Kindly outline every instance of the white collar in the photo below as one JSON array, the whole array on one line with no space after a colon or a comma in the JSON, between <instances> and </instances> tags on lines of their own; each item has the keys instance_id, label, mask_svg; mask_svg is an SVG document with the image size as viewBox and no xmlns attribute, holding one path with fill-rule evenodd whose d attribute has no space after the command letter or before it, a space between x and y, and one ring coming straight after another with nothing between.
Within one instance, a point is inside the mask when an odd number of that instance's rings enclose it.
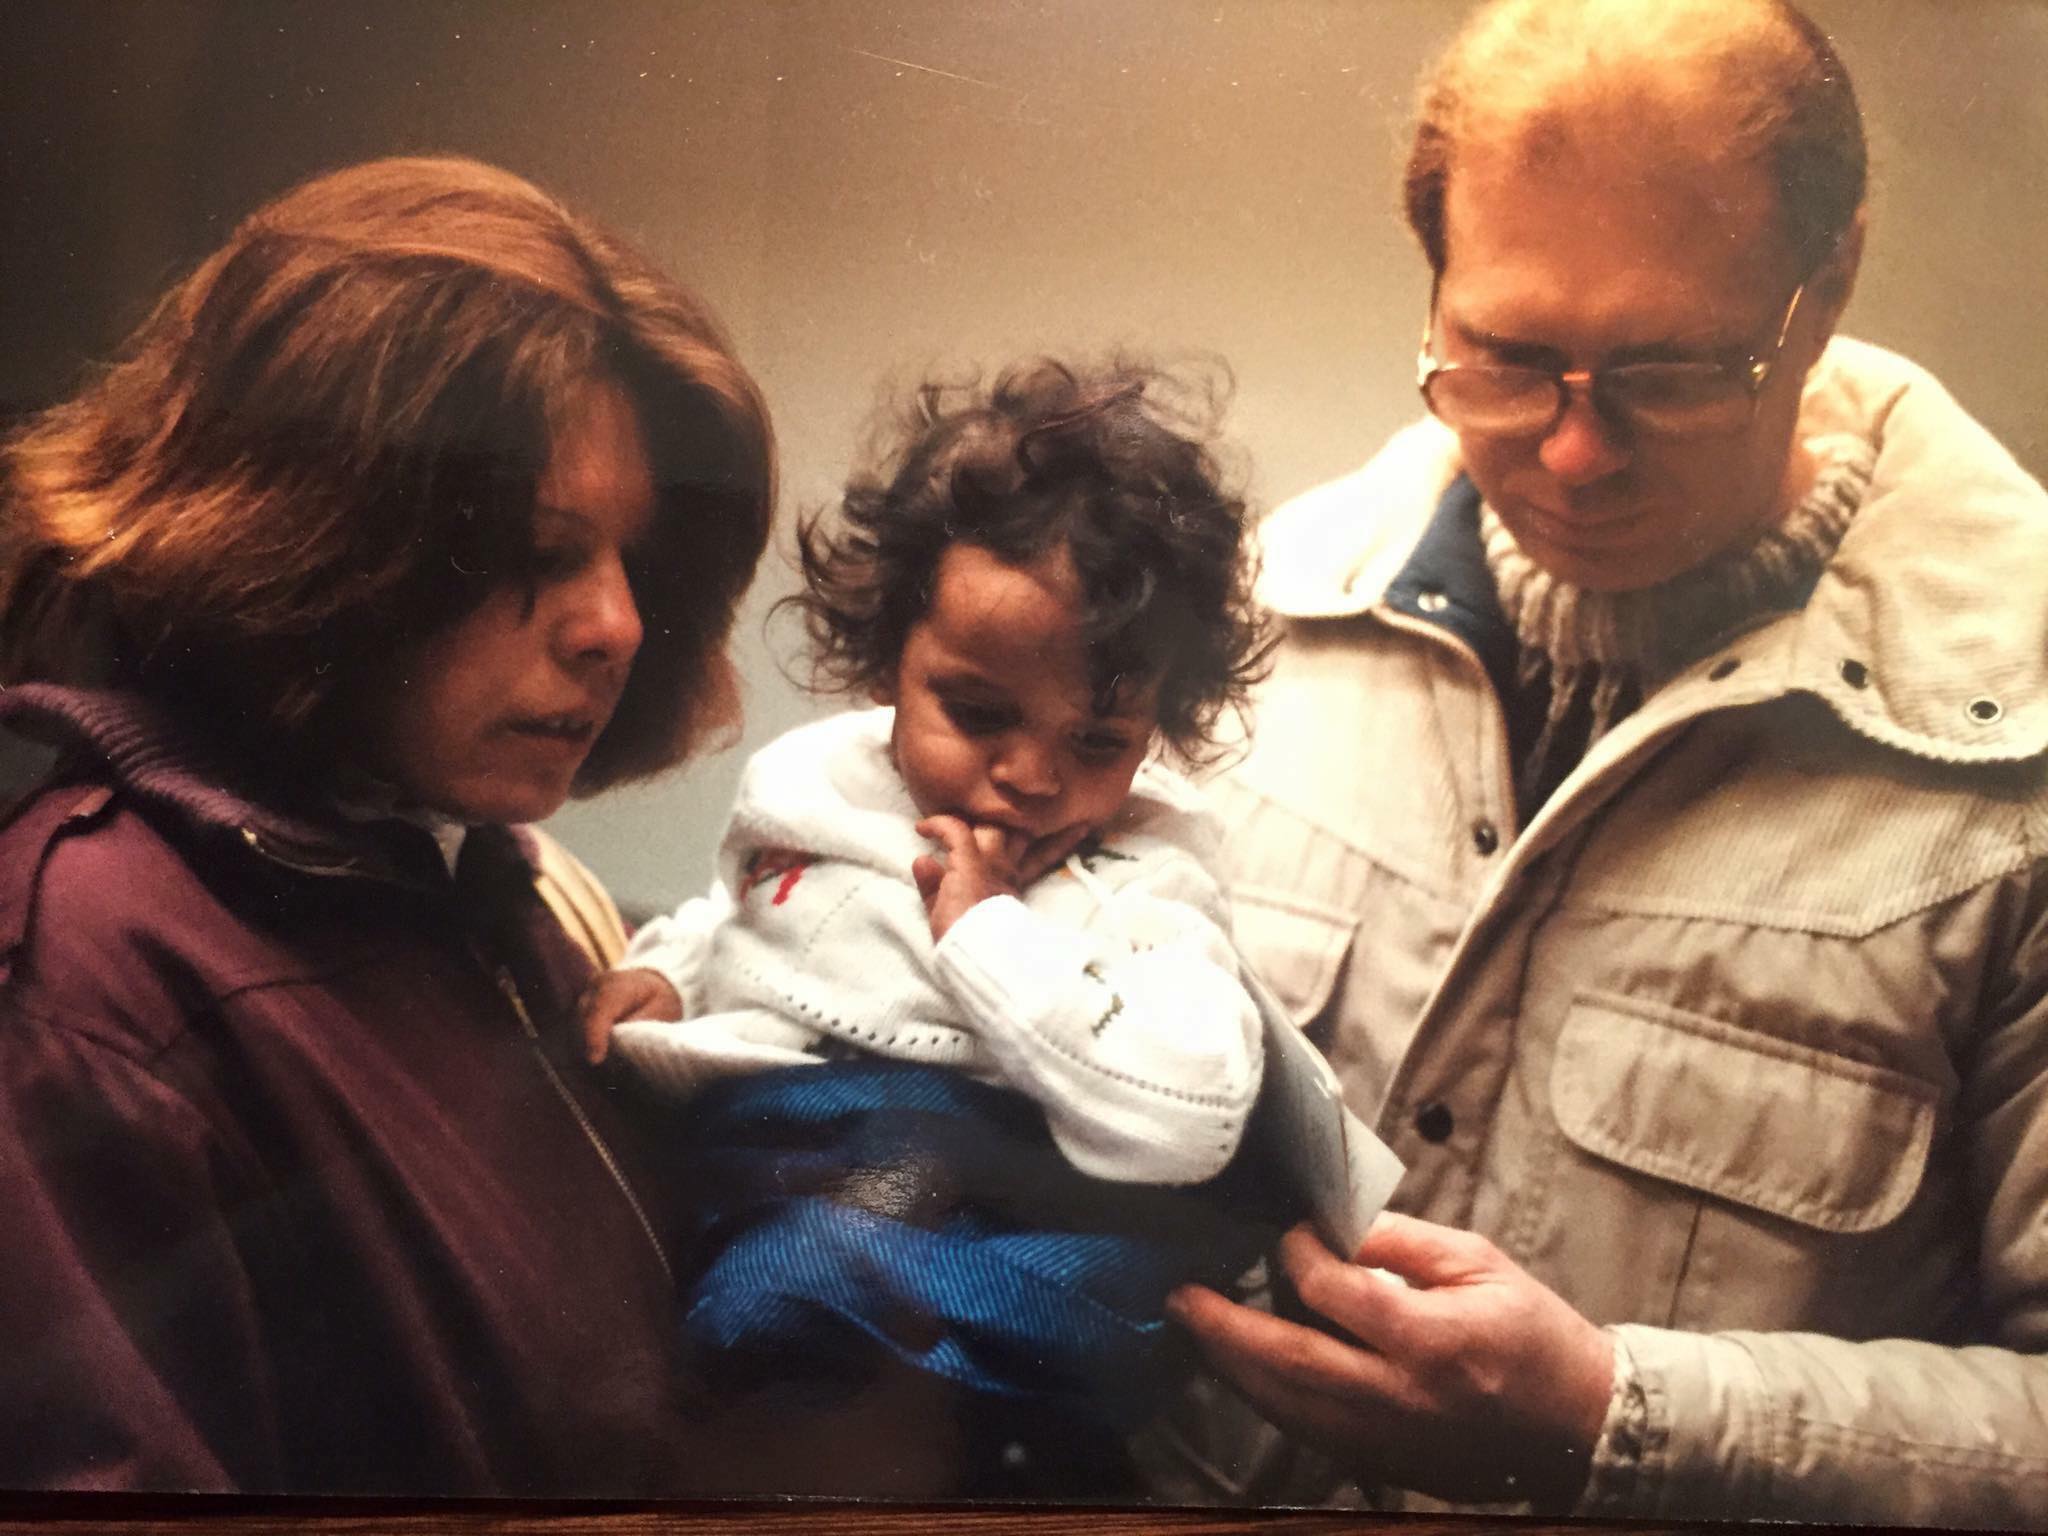
<instances>
[{"instance_id":1,"label":"white collar","mask_svg":"<svg viewBox=\"0 0 2048 1536\"><path fill-rule=\"evenodd\" d=\"M1801 613L1773 627L1783 655L1783 688L1818 694L1853 728L1905 751L1949 761L2013 761L2048 754L2048 495L1925 369L1882 349L1838 336L1808 379L1799 430L1807 437L1854 430L1879 445L1866 501ZM1407 426L1364 468L1281 506L1262 527L1261 598L1278 613L1294 619L1351 618L1374 610L1411 553L1458 467L1455 436L1431 420Z\"/></svg>"}]
</instances>

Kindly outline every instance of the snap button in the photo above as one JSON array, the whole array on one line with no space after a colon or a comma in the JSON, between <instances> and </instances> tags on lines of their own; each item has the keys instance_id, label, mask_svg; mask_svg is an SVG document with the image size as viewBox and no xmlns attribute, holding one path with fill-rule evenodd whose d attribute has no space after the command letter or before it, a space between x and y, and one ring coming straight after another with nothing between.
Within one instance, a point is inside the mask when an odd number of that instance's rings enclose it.
<instances>
[{"instance_id":1,"label":"snap button","mask_svg":"<svg viewBox=\"0 0 2048 1536\"><path fill-rule=\"evenodd\" d=\"M1431 615L1443 612L1448 606L1448 598L1440 591L1433 589L1425 589L1418 593L1416 600L1417 607L1423 612Z\"/></svg>"},{"instance_id":2,"label":"snap button","mask_svg":"<svg viewBox=\"0 0 2048 1536\"><path fill-rule=\"evenodd\" d=\"M1735 657L1724 657L1711 668L1707 675L1709 681L1717 682L1725 679L1737 670L1741 664L1740 659Z\"/></svg>"},{"instance_id":3,"label":"snap button","mask_svg":"<svg viewBox=\"0 0 2048 1536\"><path fill-rule=\"evenodd\" d=\"M1869 674L1866 665L1856 659L1845 659L1839 665L1839 674L1848 686L1859 690L1868 686Z\"/></svg>"},{"instance_id":4,"label":"snap button","mask_svg":"<svg viewBox=\"0 0 2048 1536\"><path fill-rule=\"evenodd\" d=\"M1415 1128L1424 1141L1434 1145L1440 1145L1449 1139L1454 1129L1454 1117L1449 1108L1442 1103L1433 1101L1420 1107L1415 1118Z\"/></svg>"},{"instance_id":5,"label":"snap button","mask_svg":"<svg viewBox=\"0 0 2048 1536\"><path fill-rule=\"evenodd\" d=\"M1995 700L1988 697L1980 697L1971 701L1965 709L1969 717L1975 723L1987 725L1995 722L2002 718L2003 712L2001 705Z\"/></svg>"},{"instance_id":6,"label":"snap button","mask_svg":"<svg viewBox=\"0 0 2048 1536\"><path fill-rule=\"evenodd\" d=\"M1500 840L1496 827L1489 820L1481 819L1474 822L1471 829L1472 840L1477 853L1483 857L1490 856L1496 852L1499 846Z\"/></svg>"}]
</instances>

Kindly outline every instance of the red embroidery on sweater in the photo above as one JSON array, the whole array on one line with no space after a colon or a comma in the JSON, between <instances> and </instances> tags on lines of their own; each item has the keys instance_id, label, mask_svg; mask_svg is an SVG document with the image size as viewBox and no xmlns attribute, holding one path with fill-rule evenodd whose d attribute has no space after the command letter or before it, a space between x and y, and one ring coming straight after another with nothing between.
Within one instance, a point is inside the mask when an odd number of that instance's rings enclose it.
<instances>
[{"instance_id":1,"label":"red embroidery on sweater","mask_svg":"<svg viewBox=\"0 0 2048 1536\"><path fill-rule=\"evenodd\" d=\"M806 868L815 862L815 857L806 851L784 848L761 848L753 851L747 856L738 897L743 901L755 887L773 878L780 877L771 900L771 905L781 905L786 901Z\"/></svg>"}]
</instances>

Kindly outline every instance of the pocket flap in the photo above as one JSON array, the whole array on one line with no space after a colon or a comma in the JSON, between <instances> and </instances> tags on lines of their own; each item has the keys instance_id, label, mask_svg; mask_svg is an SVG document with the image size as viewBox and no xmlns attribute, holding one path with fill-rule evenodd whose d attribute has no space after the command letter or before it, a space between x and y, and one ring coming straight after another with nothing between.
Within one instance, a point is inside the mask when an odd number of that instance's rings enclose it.
<instances>
[{"instance_id":1,"label":"pocket flap","mask_svg":"<svg viewBox=\"0 0 2048 1536\"><path fill-rule=\"evenodd\" d=\"M1615 1163L1820 1230L1847 1233L1871 1231L1899 1217L1920 1185L1936 1123L1938 1089L1902 1073L1734 1029L1713 1019L1622 997L1583 995L1574 1001L1561 1033L1550 1079L1553 1110L1564 1134L1581 1149Z\"/></svg>"},{"instance_id":2,"label":"pocket flap","mask_svg":"<svg viewBox=\"0 0 2048 1536\"><path fill-rule=\"evenodd\" d=\"M1283 1004L1298 1026L1306 1027L1326 1008L1353 936L1355 922L1348 914L1290 893L1239 885L1231 890L1233 928L1240 953Z\"/></svg>"}]
</instances>

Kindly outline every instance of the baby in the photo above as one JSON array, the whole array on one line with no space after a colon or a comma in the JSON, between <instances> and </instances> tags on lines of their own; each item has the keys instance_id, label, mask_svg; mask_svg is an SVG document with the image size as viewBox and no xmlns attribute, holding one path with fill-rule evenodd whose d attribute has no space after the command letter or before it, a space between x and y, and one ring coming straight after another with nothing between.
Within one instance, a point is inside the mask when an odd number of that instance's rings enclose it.
<instances>
[{"instance_id":1,"label":"baby","mask_svg":"<svg viewBox=\"0 0 2048 1536\"><path fill-rule=\"evenodd\" d=\"M1232 1161L1261 1082L1261 1017L1244 987L1211 857L1217 831L1191 783L1161 758L1200 763L1262 669L1267 635L1250 601L1244 502L1224 492L1204 441L1214 399L1164 374L1123 364L1088 373L1041 361L1005 372L989 390L926 386L902 446L849 485L838 522L801 528L802 610L820 687L866 694L880 705L798 727L757 753L745 771L709 894L646 926L585 1002L586 1043L594 1061L614 1049L658 1087L693 1098L691 1129L711 1150L706 1245L723 1251L693 1292L685 1330L727 1352L790 1330L809 1339L821 1310L846 1311L904 1361L994 1396L1132 1397L1166 1334L1158 1303L1191 1263L1228 1283L1257 1249L1172 1187L1211 1182ZM853 1115L851 1172L818 1176L819 1137ZM784 1149L763 1173L734 1142ZM822 1349L784 1350L784 1369L814 1368ZM1067 1311L1047 1311L1052 1287L1077 1294ZM1048 1133L1058 1157L1016 1150ZM1137 1204L1114 1189L1155 1187Z\"/></svg>"},{"instance_id":2,"label":"baby","mask_svg":"<svg viewBox=\"0 0 2048 1536\"><path fill-rule=\"evenodd\" d=\"M593 1057L613 1044L653 1081L685 1095L709 1079L864 1052L951 1067L1025 1092L1041 1106L1056 1144L1084 1172L1116 1180L1188 1184L1212 1177L1230 1160L1260 1081L1260 1019L1239 980L1224 900L1208 861L1216 833L1190 783L1154 756L1162 744L1186 761L1207 755L1220 714L1239 702L1265 651L1247 596L1242 503L1220 492L1209 455L1157 398L1167 383L1125 367L1087 376L1043 363L1006 374L985 397L927 389L913 439L878 478L850 487L841 529L803 531L804 608L823 676L886 705L801 726L759 752L745 772L710 894L641 929L619 970L596 988L584 1017Z\"/></svg>"}]
</instances>

